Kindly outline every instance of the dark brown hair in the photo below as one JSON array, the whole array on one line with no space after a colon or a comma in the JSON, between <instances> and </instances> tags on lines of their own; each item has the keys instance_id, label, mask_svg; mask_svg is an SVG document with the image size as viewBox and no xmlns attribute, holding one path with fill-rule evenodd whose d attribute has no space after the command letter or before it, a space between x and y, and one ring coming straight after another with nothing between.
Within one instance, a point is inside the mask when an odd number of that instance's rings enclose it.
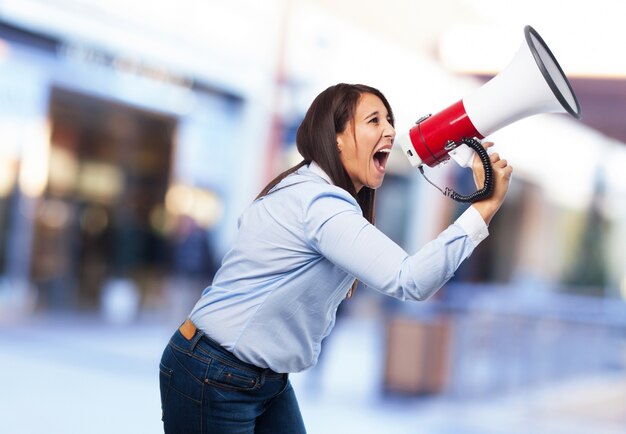
<instances>
[{"instance_id":1,"label":"dark brown hair","mask_svg":"<svg viewBox=\"0 0 626 434\"><path fill-rule=\"evenodd\" d=\"M381 99L389 114L393 126L394 120L392 110L387 100L379 90L365 85L340 83L325 90L316 97L309 108L297 132L296 140L297 148L304 160L280 174L269 183L256 198L264 196L283 179L303 166L315 161L329 176L335 185L340 187L349 192L357 201L361 207L364 216L369 222L374 223L374 207L375 191L365 186L357 193L351 180L341 161L337 147L336 135L343 132L353 120L357 104L362 94L368 93L376 96Z\"/></svg>"},{"instance_id":2,"label":"dark brown hair","mask_svg":"<svg viewBox=\"0 0 626 434\"><path fill-rule=\"evenodd\" d=\"M350 84L340 83L324 90L314 99L297 131L296 140L297 148L304 160L280 174L269 183L256 198L264 196L283 179L300 168L314 161L327 173L335 185L342 188L351 194L356 199L362 210L364 216L370 223L374 224L375 190L365 186L357 193L350 177L341 161L337 145L337 134L344 132L350 123L354 127L353 121L359 99L364 94L371 94L380 98L387 110L393 126L394 120L391 108L387 100L379 90L362 84ZM355 282L348 296L353 292L358 282Z\"/></svg>"}]
</instances>

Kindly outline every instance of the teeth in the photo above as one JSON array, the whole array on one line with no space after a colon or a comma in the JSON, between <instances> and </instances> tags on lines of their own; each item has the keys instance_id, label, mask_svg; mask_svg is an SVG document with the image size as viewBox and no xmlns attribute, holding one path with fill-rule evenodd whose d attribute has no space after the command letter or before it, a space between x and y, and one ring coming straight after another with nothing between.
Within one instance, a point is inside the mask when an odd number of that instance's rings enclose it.
<instances>
[{"instance_id":1,"label":"teeth","mask_svg":"<svg viewBox=\"0 0 626 434\"><path fill-rule=\"evenodd\" d=\"M389 153L392 151L389 149L382 149L376 152L380 152L385 153Z\"/></svg>"}]
</instances>

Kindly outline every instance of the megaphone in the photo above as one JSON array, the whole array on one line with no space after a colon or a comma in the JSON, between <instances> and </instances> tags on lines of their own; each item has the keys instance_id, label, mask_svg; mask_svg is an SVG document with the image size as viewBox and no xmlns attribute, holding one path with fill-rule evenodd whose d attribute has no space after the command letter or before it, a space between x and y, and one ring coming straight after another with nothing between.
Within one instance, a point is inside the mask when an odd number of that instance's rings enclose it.
<instances>
[{"instance_id":1,"label":"megaphone","mask_svg":"<svg viewBox=\"0 0 626 434\"><path fill-rule=\"evenodd\" d=\"M448 188L444 194L460 202L473 202L489 196L493 189L492 171L488 155L477 139L482 139L492 133L520 119L542 113L567 113L580 120L581 115L580 105L568 80L553 54L539 34L529 25L524 30L525 40L510 64L496 76L469 95L436 114L420 118L407 134L400 136L396 139L411 164L420 168L425 164L431 167L437 166L451 157L464 168L470 165L475 151L481 159L485 168L485 186L474 194L463 196Z\"/></svg>"}]
</instances>

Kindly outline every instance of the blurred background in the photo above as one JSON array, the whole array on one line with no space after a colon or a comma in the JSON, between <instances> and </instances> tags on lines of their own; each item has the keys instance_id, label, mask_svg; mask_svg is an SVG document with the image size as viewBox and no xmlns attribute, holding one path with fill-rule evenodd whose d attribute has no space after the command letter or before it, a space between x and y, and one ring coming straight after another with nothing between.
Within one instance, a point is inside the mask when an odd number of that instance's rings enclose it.
<instances>
[{"instance_id":1,"label":"blurred background","mask_svg":"<svg viewBox=\"0 0 626 434\"><path fill-rule=\"evenodd\" d=\"M364 83L381 89L394 109L398 134L409 129L418 118L449 106L505 68L523 42L523 27L530 23L552 48L582 105L582 121L556 114L529 117L493 134L497 150L516 168L508 199L490 226L490 235L435 297L425 303L401 303L363 287L340 308L336 329L326 341L318 367L291 377L310 433L626 433L626 76L624 6L619 0L574 1L410 0L287 0L243 1L0 0L0 431L4 433L152 433L161 431L157 365L162 349L210 280L235 235L237 216L274 175L298 161L294 134L310 102L320 91L337 82ZM377 226L411 253L448 225L466 208L445 198L396 152L377 198ZM435 182L469 192L472 175L452 163L426 171Z\"/></svg>"}]
</instances>

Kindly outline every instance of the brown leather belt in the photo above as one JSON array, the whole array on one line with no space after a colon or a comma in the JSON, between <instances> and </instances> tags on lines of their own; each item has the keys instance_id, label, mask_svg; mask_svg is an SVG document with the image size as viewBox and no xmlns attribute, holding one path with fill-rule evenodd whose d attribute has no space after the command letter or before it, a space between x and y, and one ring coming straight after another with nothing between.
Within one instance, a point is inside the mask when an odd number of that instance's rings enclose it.
<instances>
[{"instance_id":1,"label":"brown leather belt","mask_svg":"<svg viewBox=\"0 0 626 434\"><path fill-rule=\"evenodd\" d=\"M191 340L196 333L197 329L197 328L190 319L187 319L179 328L180 333L188 340Z\"/></svg>"}]
</instances>

